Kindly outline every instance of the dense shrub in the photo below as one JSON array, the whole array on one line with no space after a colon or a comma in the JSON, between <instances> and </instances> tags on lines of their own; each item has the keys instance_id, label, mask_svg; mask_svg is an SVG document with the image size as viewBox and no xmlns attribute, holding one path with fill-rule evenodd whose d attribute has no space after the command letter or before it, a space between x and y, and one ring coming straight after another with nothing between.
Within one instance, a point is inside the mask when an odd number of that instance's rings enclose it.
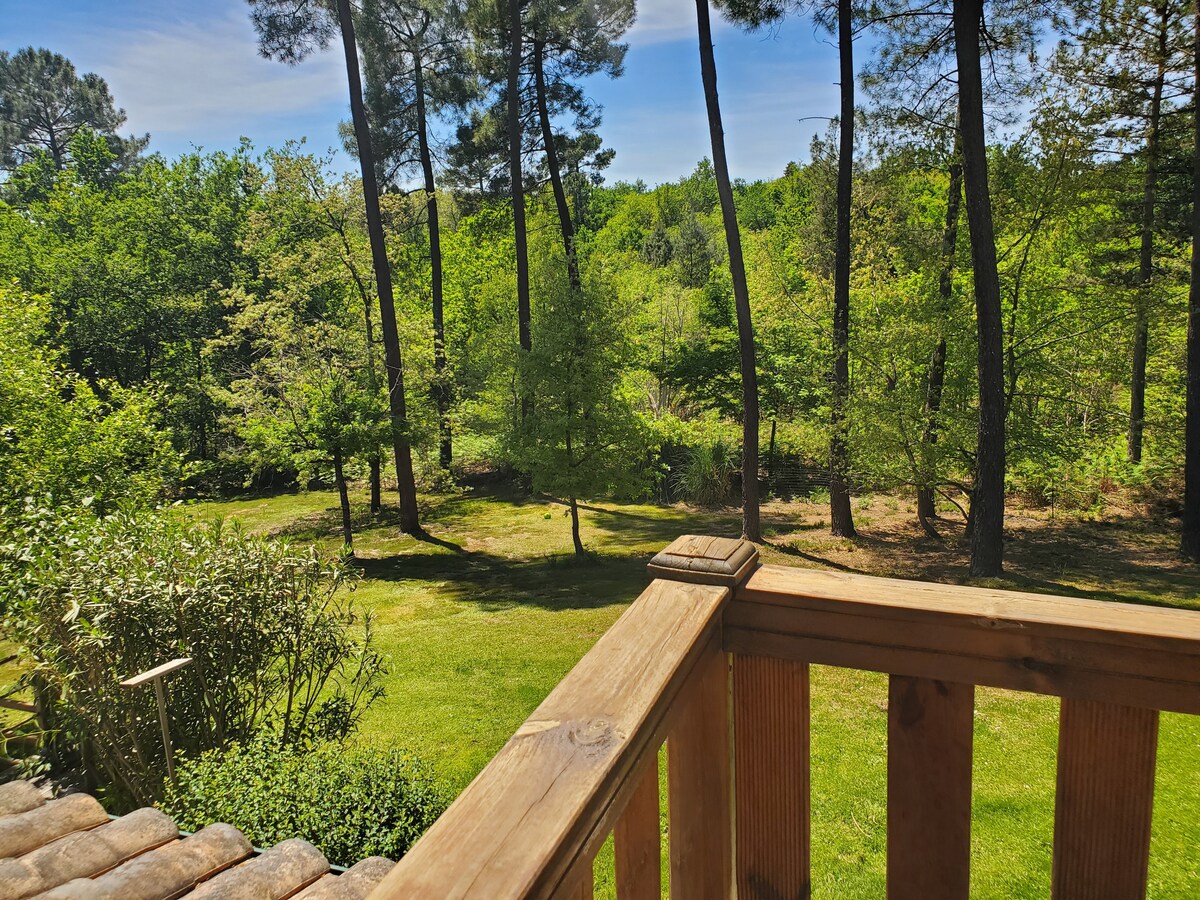
<instances>
[{"instance_id":1,"label":"dense shrub","mask_svg":"<svg viewBox=\"0 0 1200 900\"><path fill-rule=\"evenodd\" d=\"M219 521L200 527L161 513L121 513L99 519L84 511L69 515L27 503L16 519L18 526L0 547L0 614L4 633L18 644L48 722L57 734L48 749L58 767L79 766L92 786L107 790L117 806L147 802L158 796L165 765L153 689L122 689L119 681L176 657L189 656L195 663L168 679L171 733L178 753L194 755L269 731L286 743L345 735L380 692L381 657L372 650L370 619L358 617L347 596L348 570L313 550L248 535Z\"/></svg>"},{"instance_id":2,"label":"dense shrub","mask_svg":"<svg viewBox=\"0 0 1200 900\"><path fill-rule=\"evenodd\" d=\"M444 810L450 797L421 762L400 750L349 750L338 742L326 742L309 751L262 739L221 752L210 752L182 764L177 771L177 785L168 785L162 806L184 829L194 830L214 822L226 822L240 828L256 846L267 847L287 838L302 837L320 848L332 864L349 865L372 854L398 859Z\"/></svg>"},{"instance_id":3,"label":"dense shrub","mask_svg":"<svg viewBox=\"0 0 1200 900\"><path fill-rule=\"evenodd\" d=\"M740 470L740 450L720 438L698 444L690 449L686 465L674 473L674 489L679 495L700 505L711 506L722 505L730 500L733 475Z\"/></svg>"}]
</instances>

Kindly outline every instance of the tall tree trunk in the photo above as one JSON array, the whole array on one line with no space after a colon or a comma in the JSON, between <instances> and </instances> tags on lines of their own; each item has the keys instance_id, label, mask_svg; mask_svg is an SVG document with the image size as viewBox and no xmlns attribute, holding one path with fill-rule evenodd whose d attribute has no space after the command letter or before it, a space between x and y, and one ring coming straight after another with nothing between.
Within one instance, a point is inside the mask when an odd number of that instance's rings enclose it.
<instances>
[{"instance_id":1,"label":"tall tree trunk","mask_svg":"<svg viewBox=\"0 0 1200 900\"><path fill-rule=\"evenodd\" d=\"M507 124L509 148L509 163L516 258L519 345L524 352L531 350L531 319L527 238L523 186L521 105L521 86L520 81L523 46L521 0L508 0L509 24L509 54L507 78ZM523 415L527 410L527 398L522 397Z\"/></svg>"},{"instance_id":2,"label":"tall tree trunk","mask_svg":"<svg viewBox=\"0 0 1200 900\"><path fill-rule=\"evenodd\" d=\"M940 409L944 387L947 351L946 325L951 314L953 298L953 276L956 259L957 233L962 201L962 179L961 146L956 129L954 156L949 166L950 179L947 195L947 207L942 246L943 265L939 278L939 337L930 358L924 413L925 423L921 437L920 462L922 469L917 490L917 513L919 522L926 533L937 536L928 520L937 517L934 496L934 483L936 476L932 464L932 448L937 442Z\"/></svg>"},{"instance_id":3,"label":"tall tree trunk","mask_svg":"<svg viewBox=\"0 0 1200 900\"><path fill-rule=\"evenodd\" d=\"M371 516L376 517L382 512L381 489L381 461L378 451L374 450L369 458L370 507Z\"/></svg>"},{"instance_id":4,"label":"tall tree trunk","mask_svg":"<svg viewBox=\"0 0 1200 900\"><path fill-rule=\"evenodd\" d=\"M569 504L572 526L572 538L575 552L577 557L586 557L587 554L581 539L580 528L580 523L577 498L572 495L569 499Z\"/></svg>"},{"instance_id":5,"label":"tall tree trunk","mask_svg":"<svg viewBox=\"0 0 1200 900\"><path fill-rule=\"evenodd\" d=\"M369 391L372 398L378 397L379 384L376 366L374 330L373 326L371 297L369 289L354 260L353 250L347 234L344 221L329 213L329 218L332 229L339 235L345 256L345 263L358 292L363 306ZM371 515L376 517L382 512L381 489L381 462L378 447L373 447L369 457L370 506Z\"/></svg>"},{"instance_id":6,"label":"tall tree trunk","mask_svg":"<svg viewBox=\"0 0 1200 900\"><path fill-rule=\"evenodd\" d=\"M432 313L434 333L434 397L438 413L439 441L439 461L442 469L449 469L452 459L452 439L448 416L450 393L447 381L443 294L443 269L438 202L432 160L429 146L423 66L419 40L413 41L414 86L416 102L418 147L427 202L427 225L430 248L431 274Z\"/></svg>"},{"instance_id":7,"label":"tall tree trunk","mask_svg":"<svg viewBox=\"0 0 1200 900\"><path fill-rule=\"evenodd\" d=\"M48 145L54 165L56 171L62 172L65 168L65 149L59 139L56 131L51 127L48 134Z\"/></svg>"},{"instance_id":8,"label":"tall tree trunk","mask_svg":"<svg viewBox=\"0 0 1200 900\"><path fill-rule=\"evenodd\" d=\"M734 294L738 326L743 402L743 459L742 464L743 538L754 541L762 541L758 482L759 426L759 406L756 369L756 354L747 283L738 225L726 155L717 87L717 76L712 42L708 0L696 0L700 62L713 155L713 162L727 244L729 266Z\"/></svg>"},{"instance_id":9,"label":"tall tree trunk","mask_svg":"<svg viewBox=\"0 0 1200 900\"><path fill-rule=\"evenodd\" d=\"M854 141L854 81L851 0L838 0L838 30L841 104L839 130L840 136L837 181L836 238L834 284L833 343L834 348L830 448L830 523L833 536L856 537L851 507L848 479L849 455L846 437L846 416L850 390L848 366L850 318L851 220Z\"/></svg>"},{"instance_id":10,"label":"tall tree trunk","mask_svg":"<svg viewBox=\"0 0 1200 900\"><path fill-rule=\"evenodd\" d=\"M343 539L346 557L353 557L353 535L351 510L346 480L344 475L342 450L335 447L332 452L336 487L338 491L341 511Z\"/></svg>"},{"instance_id":11,"label":"tall tree trunk","mask_svg":"<svg viewBox=\"0 0 1200 900\"><path fill-rule=\"evenodd\" d=\"M975 480L972 494L971 575L1000 576L1003 566L1005 451L1004 378L1000 287L989 190L980 57L980 33L984 0L953 0L953 14L959 89L959 111L967 216L971 241L978 335L978 360L979 414Z\"/></svg>"},{"instance_id":12,"label":"tall tree trunk","mask_svg":"<svg viewBox=\"0 0 1200 900\"><path fill-rule=\"evenodd\" d=\"M574 227L562 180L560 163L557 156L549 112L544 72L544 44L539 41L534 44L534 66L536 99L546 161L556 204L567 267L569 283L573 290L581 291L581 282L576 247Z\"/></svg>"},{"instance_id":13,"label":"tall tree trunk","mask_svg":"<svg viewBox=\"0 0 1200 900\"><path fill-rule=\"evenodd\" d=\"M336 0L349 86L350 102L362 178L365 209L380 307L395 463L399 496L400 526L405 533L421 534L407 422L402 365L390 270L379 205L379 195L370 136L363 100L357 49L349 0Z\"/></svg>"},{"instance_id":14,"label":"tall tree trunk","mask_svg":"<svg viewBox=\"0 0 1200 900\"><path fill-rule=\"evenodd\" d=\"M1184 558L1194 562L1200 561L1200 114L1194 117L1192 215L1192 250L1188 313L1185 440L1185 484L1181 547ZM1193 93L1194 109L1200 110L1200 0L1197 0L1195 15L1194 78Z\"/></svg>"},{"instance_id":15,"label":"tall tree trunk","mask_svg":"<svg viewBox=\"0 0 1200 900\"><path fill-rule=\"evenodd\" d=\"M1166 72L1168 6L1164 3L1159 8L1160 20L1158 37L1159 63L1152 91L1146 146L1146 168L1143 189L1131 383L1130 418L1127 440L1127 457L1132 462L1140 462L1142 455L1145 414L1146 367L1148 351L1149 325L1148 319L1149 293L1153 276L1155 207L1156 202L1162 103Z\"/></svg>"},{"instance_id":16,"label":"tall tree trunk","mask_svg":"<svg viewBox=\"0 0 1200 900\"><path fill-rule=\"evenodd\" d=\"M204 387L204 369L203 356L199 344L195 343L196 351L195 357L196 365L196 379L197 395L199 399L199 413L198 432L199 456L201 460L208 460L209 454L207 425L208 413L208 395Z\"/></svg>"}]
</instances>

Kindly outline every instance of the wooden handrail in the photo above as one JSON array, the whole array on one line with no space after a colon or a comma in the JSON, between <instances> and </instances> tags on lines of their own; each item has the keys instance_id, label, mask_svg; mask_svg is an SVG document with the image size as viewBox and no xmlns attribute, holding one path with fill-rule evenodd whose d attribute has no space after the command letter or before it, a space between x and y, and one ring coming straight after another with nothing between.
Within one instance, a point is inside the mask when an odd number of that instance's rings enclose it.
<instances>
[{"instance_id":1,"label":"wooden handrail","mask_svg":"<svg viewBox=\"0 0 1200 900\"><path fill-rule=\"evenodd\" d=\"M1188 713L1200 713L1200 615L1192 611L763 565L739 589L725 616L724 645L728 651L853 668Z\"/></svg>"},{"instance_id":2,"label":"wooden handrail","mask_svg":"<svg viewBox=\"0 0 1200 900\"><path fill-rule=\"evenodd\" d=\"M809 823L807 721L793 728L788 740L743 760L743 741L780 725L808 703L807 667L813 663L883 672L890 676L888 710L888 898L892 900L964 900L969 890L974 685L982 685L1061 696L1052 888L1054 900L1141 900L1146 892L1159 710L1200 714L1200 615L1192 611L763 565L738 587L724 617L723 647L733 654L739 896L806 896L809 883L807 851ZM772 684L791 684L767 702L741 686L756 684L770 662L781 667L771 675ZM772 785L797 785L789 804L772 804ZM787 847L771 846L771 834L794 834Z\"/></svg>"},{"instance_id":3,"label":"wooden handrail","mask_svg":"<svg viewBox=\"0 0 1200 900\"><path fill-rule=\"evenodd\" d=\"M613 827L666 736L673 707L698 663L720 654L721 612L731 593L728 587L655 580L554 690L463 793L416 844L372 894L372 899L560 897L580 887L572 880L585 877L590 891L591 859Z\"/></svg>"}]
</instances>

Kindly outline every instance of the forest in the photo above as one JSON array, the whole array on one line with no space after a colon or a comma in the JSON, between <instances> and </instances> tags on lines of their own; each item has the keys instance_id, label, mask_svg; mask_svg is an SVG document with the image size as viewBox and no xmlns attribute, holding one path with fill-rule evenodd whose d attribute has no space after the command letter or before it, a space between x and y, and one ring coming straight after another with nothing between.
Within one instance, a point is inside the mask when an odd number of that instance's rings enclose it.
<instances>
[{"instance_id":1,"label":"forest","mask_svg":"<svg viewBox=\"0 0 1200 900\"><path fill-rule=\"evenodd\" d=\"M164 155L135 133L101 73L82 72L53 48L0 49L0 779L43 775L97 793L111 812L157 803L189 830L230 821L260 846L302 835L340 865L375 853L399 858L645 586L645 560L683 532L740 534L777 562L1196 608L1200 551L1200 7L1180 0L723 0L695 2L697 67L682 74L703 98L709 138L675 181L613 180L596 79L624 77L634 0L551 3L540 0L248 0L259 53L281 67L336 54L348 88L341 151L294 140ZM880 805L886 680L869 672L814 675L814 792L841 798L815 810L818 885L838 896L879 896L885 884ZM726 152L719 28L769 35L788 22L837 47L839 107L773 179L738 179ZM1057 706L980 689L976 834L1002 849L976 861L995 897L1047 894L1050 833ZM1164 716L1158 841L1151 882L1163 897L1195 893L1195 719ZM178 656L190 662L169 684L170 716L120 682ZM611 848L595 877L612 880Z\"/></svg>"},{"instance_id":2,"label":"forest","mask_svg":"<svg viewBox=\"0 0 1200 900\"><path fill-rule=\"evenodd\" d=\"M415 487L451 484L465 473L497 470L570 503L601 496L723 501L742 487L745 535L757 538L760 493L828 490L833 532L853 536L852 492L914 490L922 527L936 535L937 503L951 503L967 517L974 573L1000 572L1005 494L1086 510L1123 486L1154 493L1178 514L1184 468L1195 146L1195 15L1189 4L988 2L815 4L730 0L718 12L749 30L805 15L840 46L841 115L774 181L730 182L706 6L700 18L701 69L713 138L693 172L670 184L606 183L601 111L580 86L587 75L620 76L635 5L625 0L565 7L529 2L504 11L473 3L372 0L361 5L251 1L262 53L293 65L334 40L346 47L353 114L342 130L362 176L345 175L300 142L262 151L250 146L165 160L119 132L124 116L98 75L78 75L66 58L30 47L0 58L4 116L0 272L4 285L4 497L11 502L35 487L60 501L93 498L98 507L300 485L370 480L373 512L395 482L404 531L421 530ZM343 498L346 547L353 544L350 504ZM1196 557L1194 525L1184 551Z\"/></svg>"}]
</instances>

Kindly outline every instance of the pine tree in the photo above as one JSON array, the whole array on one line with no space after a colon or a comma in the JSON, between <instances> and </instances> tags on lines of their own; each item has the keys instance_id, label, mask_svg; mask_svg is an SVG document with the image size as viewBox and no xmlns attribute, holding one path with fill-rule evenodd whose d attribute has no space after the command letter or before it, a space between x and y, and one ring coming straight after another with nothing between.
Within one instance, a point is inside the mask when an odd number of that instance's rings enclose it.
<instances>
[{"instance_id":1,"label":"pine tree","mask_svg":"<svg viewBox=\"0 0 1200 900\"><path fill-rule=\"evenodd\" d=\"M461 9L449 3L438 7L410 0L372 0L363 7L363 40L366 87L365 99L376 147L376 161L382 181L393 184L410 172L419 171L425 196L425 214L430 254L431 311L434 337L434 370L433 396L438 410L439 462L444 469L449 468L453 452L448 410L453 393L450 373L447 367L440 213L432 150L434 120L440 113L464 107L478 91L465 54L467 33Z\"/></svg>"},{"instance_id":2,"label":"pine tree","mask_svg":"<svg viewBox=\"0 0 1200 900\"><path fill-rule=\"evenodd\" d=\"M725 232L738 327L743 406L742 500L743 504L743 538L756 542L762 540L758 478L759 440L759 402L757 381L756 352L747 282L739 229L726 156L717 85L708 0L696 0L700 62L713 157L713 163Z\"/></svg>"},{"instance_id":3,"label":"pine tree","mask_svg":"<svg viewBox=\"0 0 1200 900\"><path fill-rule=\"evenodd\" d=\"M28 161L38 153L48 154L56 170L62 171L68 164L72 139L85 128L103 137L121 166L127 167L149 142L149 135L121 137L116 132L126 121L125 111L117 107L104 79L92 72L79 76L69 59L45 49L28 47L11 54L0 50L0 166L11 169Z\"/></svg>"}]
</instances>

